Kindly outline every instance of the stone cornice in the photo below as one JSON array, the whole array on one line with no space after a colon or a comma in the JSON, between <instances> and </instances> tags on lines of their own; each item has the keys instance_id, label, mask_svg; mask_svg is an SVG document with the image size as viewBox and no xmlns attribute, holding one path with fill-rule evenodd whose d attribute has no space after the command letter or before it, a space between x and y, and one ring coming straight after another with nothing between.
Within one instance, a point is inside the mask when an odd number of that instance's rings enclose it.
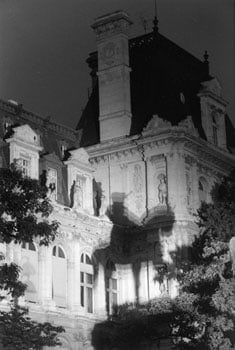
<instances>
[{"instance_id":1,"label":"stone cornice","mask_svg":"<svg viewBox=\"0 0 235 350\"><path fill-rule=\"evenodd\" d=\"M177 152L182 152L192 156L197 159L200 158L219 169L224 169L224 171L231 171L234 166L235 168L235 156L225 150L217 147L198 137L192 135L184 128L175 126L168 129L161 130L156 134L143 137L140 135L136 135L131 137L114 140L91 146L86 149L90 157L91 163L102 162L105 164L107 160L112 161L112 157L115 162L124 162L128 160L128 158L133 160L139 160L148 158L159 153L166 154Z\"/></svg>"}]
</instances>

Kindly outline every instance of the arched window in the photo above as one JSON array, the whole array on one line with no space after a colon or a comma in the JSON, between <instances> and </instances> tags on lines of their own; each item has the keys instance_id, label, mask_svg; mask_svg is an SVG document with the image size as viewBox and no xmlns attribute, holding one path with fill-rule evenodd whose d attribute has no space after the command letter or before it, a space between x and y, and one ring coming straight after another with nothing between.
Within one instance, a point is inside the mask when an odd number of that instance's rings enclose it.
<instances>
[{"instance_id":1,"label":"arched window","mask_svg":"<svg viewBox=\"0 0 235 350\"><path fill-rule=\"evenodd\" d=\"M115 307L117 306L118 302L118 297L117 278L116 269L114 263L110 260L108 260L106 265L105 274L105 279L106 299L106 307L108 315L116 313L115 312Z\"/></svg>"},{"instance_id":2,"label":"arched window","mask_svg":"<svg viewBox=\"0 0 235 350\"><path fill-rule=\"evenodd\" d=\"M94 274L93 265L91 259L87 254L83 253L81 256L80 263L80 302L82 307L89 313L93 313L93 280Z\"/></svg>"},{"instance_id":3,"label":"arched window","mask_svg":"<svg viewBox=\"0 0 235 350\"><path fill-rule=\"evenodd\" d=\"M67 261L64 250L61 246L57 245L53 247L52 252L52 297L58 307L62 307L62 308L66 307L67 301Z\"/></svg>"},{"instance_id":4,"label":"arched window","mask_svg":"<svg viewBox=\"0 0 235 350\"><path fill-rule=\"evenodd\" d=\"M208 195L208 185L206 180L202 177L200 177L199 180L198 185L199 197L199 201L202 202L206 202L208 198L207 199Z\"/></svg>"},{"instance_id":5,"label":"arched window","mask_svg":"<svg viewBox=\"0 0 235 350\"><path fill-rule=\"evenodd\" d=\"M22 249L21 254L21 264L22 270L21 274L23 283L27 284L27 288L25 292L25 299L30 302L37 302L38 300L38 254L36 246L33 242L25 243L24 241L21 246Z\"/></svg>"}]
</instances>

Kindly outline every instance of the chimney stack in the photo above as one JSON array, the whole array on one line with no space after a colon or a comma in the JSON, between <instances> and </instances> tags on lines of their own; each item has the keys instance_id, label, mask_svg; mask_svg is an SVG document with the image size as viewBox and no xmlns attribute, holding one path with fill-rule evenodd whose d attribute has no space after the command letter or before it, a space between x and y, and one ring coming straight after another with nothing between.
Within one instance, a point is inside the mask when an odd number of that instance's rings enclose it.
<instances>
[{"instance_id":1,"label":"chimney stack","mask_svg":"<svg viewBox=\"0 0 235 350\"><path fill-rule=\"evenodd\" d=\"M100 141L103 142L114 138L128 136L130 132L131 122L130 82L129 51L128 33L131 23L128 15L123 11L117 11L97 18L92 26L96 34L98 50L98 69L99 91L99 99L100 111L99 115L100 133Z\"/></svg>"}]
</instances>

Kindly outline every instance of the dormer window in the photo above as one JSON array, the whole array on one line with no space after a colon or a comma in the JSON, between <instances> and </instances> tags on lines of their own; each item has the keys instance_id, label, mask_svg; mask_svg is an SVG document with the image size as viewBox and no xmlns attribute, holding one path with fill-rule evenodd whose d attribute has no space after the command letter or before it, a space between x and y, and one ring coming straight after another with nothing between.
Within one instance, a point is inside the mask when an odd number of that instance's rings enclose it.
<instances>
[{"instance_id":1,"label":"dormer window","mask_svg":"<svg viewBox=\"0 0 235 350\"><path fill-rule=\"evenodd\" d=\"M22 157L16 160L16 165L18 169L20 169L23 175L23 176L27 176L30 177L30 174L31 164L30 160L31 159Z\"/></svg>"},{"instance_id":2,"label":"dormer window","mask_svg":"<svg viewBox=\"0 0 235 350\"><path fill-rule=\"evenodd\" d=\"M25 124L26 125L17 126L12 128L12 132L10 136L5 141L9 144L10 158L9 160L10 164L15 163L17 167L21 170L24 176L30 177L34 179L38 179L39 175L39 153L42 149L38 135L29 125Z\"/></svg>"}]
</instances>

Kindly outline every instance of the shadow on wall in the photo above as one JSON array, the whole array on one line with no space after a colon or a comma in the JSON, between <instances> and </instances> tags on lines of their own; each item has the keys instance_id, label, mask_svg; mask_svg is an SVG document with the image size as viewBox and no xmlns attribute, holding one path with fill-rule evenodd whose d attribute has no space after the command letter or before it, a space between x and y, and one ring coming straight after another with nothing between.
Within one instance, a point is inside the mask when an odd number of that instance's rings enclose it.
<instances>
[{"instance_id":1,"label":"shadow on wall","mask_svg":"<svg viewBox=\"0 0 235 350\"><path fill-rule=\"evenodd\" d=\"M95 325L92 334L92 344L95 350L128 349L134 349L138 350L149 349L162 349L168 344L162 345L167 340L161 340L161 345L158 339L147 339L147 335L146 331L149 326L150 319L146 320L148 326L144 328L142 323L139 324L140 329L135 335L137 327L133 327L134 334L130 337L126 337L125 328L130 330L133 325L131 319L124 322L121 315L122 311L128 309L131 304L133 310L150 305L152 299L160 297L169 301L169 293L175 294L174 287L174 282L177 278L179 262L187 258L188 250L186 246L174 247L174 235L173 230L175 226L175 216L172 210L166 205L160 205L153 210L150 217L142 217L141 220L133 213L127 212L124 203L126 196L124 193L113 193L112 198L113 205L105 213L114 224L111 234L110 243L96 250L93 254L93 261L103 266L104 270L104 280L106 303L107 321ZM122 298L123 304L117 306L118 293ZM119 287L117 285L115 271L118 271ZM99 269L95 269L96 273Z\"/></svg>"}]
</instances>

